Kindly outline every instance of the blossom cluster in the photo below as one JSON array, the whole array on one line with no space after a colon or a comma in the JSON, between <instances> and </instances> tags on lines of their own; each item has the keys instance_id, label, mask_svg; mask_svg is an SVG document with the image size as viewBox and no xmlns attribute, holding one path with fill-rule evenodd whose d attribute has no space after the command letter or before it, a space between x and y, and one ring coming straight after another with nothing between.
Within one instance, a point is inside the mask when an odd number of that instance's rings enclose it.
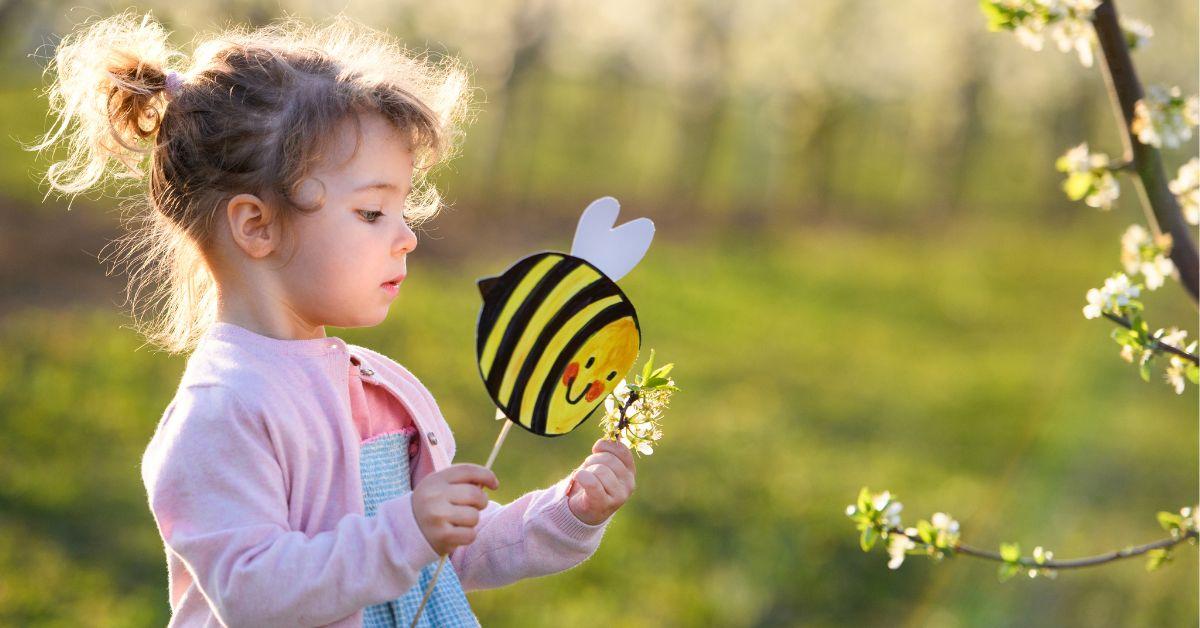
<instances>
[{"instance_id":1,"label":"blossom cluster","mask_svg":"<svg viewBox=\"0 0 1200 628\"><path fill-rule=\"evenodd\" d=\"M1176 196L1185 220L1192 225L1200 225L1200 158L1193 157L1179 168L1176 178L1169 182L1168 186L1171 192Z\"/></svg>"},{"instance_id":2,"label":"blossom cluster","mask_svg":"<svg viewBox=\"0 0 1200 628\"><path fill-rule=\"evenodd\" d=\"M1038 51L1042 50L1047 34L1051 37L1061 52L1075 52L1083 66L1090 67L1094 64L1093 45L1095 38L1091 23L1095 9L1100 5L1100 0L984 0L981 5L989 20L989 29L994 30L1011 30L1023 46ZM1140 42L1153 34L1142 23L1132 21L1125 25L1127 37L1131 35Z\"/></svg>"},{"instance_id":3,"label":"blossom cluster","mask_svg":"<svg viewBox=\"0 0 1200 628\"><path fill-rule=\"evenodd\" d=\"M1120 315L1125 309L1141 309L1141 303L1135 299L1140 295L1141 285L1131 283L1130 278L1124 273L1117 272L1108 278L1100 289L1092 288L1086 294L1087 304L1083 309L1084 316L1088 319L1098 318L1106 311Z\"/></svg>"},{"instance_id":4,"label":"blossom cluster","mask_svg":"<svg viewBox=\"0 0 1200 628\"><path fill-rule=\"evenodd\" d=\"M1200 368L1193 362L1171 352L1168 357L1168 365L1164 372L1165 379L1170 384L1177 394L1182 394L1186 386L1186 381L1190 381L1194 384L1200 383ZM1185 346L1187 331L1174 327L1157 330L1153 336L1158 343L1170 346L1195 356L1199 342L1194 340Z\"/></svg>"},{"instance_id":5,"label":"blossom cluster","mask_svg":"<svg viewBox=\"0 0 1200 628\"><path fill-rule=\"evenodd\" d=\"M1110 210L1120 194L1119 184L1110 167L1110 160L1105 153L1090 153L1088 144L1084 142L1070 149L1056 160L1055 166L1058 170L1067 174L1067 178L1063 184L1063 189L1071 200L1083 200L1089 206L1105 210Z\"/></svg>"},{"instance_id":6,"label":"blossom cluster","mask_svg":"<svg viewBox=\"0 0 1200 628\"><path fill-rule=\"evenodd\" d=\"M920 520L915 527L901 528L900 513L903 507L901 502L894 500L890 492L871 493L867 487L863 487L856 503L846 506L845 514L853 520L860 532L860 547L865 551L869 551L879 539L886 540L889 557L888 568L898 569L908 554L926 554L939 561L946 555L955 553L959 539L959 523L947 514L942 512L934 513L930 520Z\"/></svg>"},{"instance_id":7,"label":"blossom cluster","mask_svg":"<svg viewBox=\"0 0 1200 628\"><path fill-rule=\"evenodd\" d=\"M1004 562L999 566L998 575L1001 581L1007 580L1024 570L1030 578L1045 577L1052 579L1057 578L1057 570L1052 567L1042 566L1053 559L1053 553L1041 546L1035 547L1032 553L1033 566L1027 565L1028 561L1022 562L1019 545L1015 543L1002 543L1000 547L1000 556Z\"/></svg>"},{"instance_id":8,"label":"blossom cluster","mask_svg":"<svg viewBox=\"0 0 1200 628\"><path fill-rule=\"evenodd\" d=\"M1152 26L1138 19L1121 16L1119 19L1129 50L1134 50L1144 48L1148 45L1149 39L1155 34Z\"/></svg>"},{"instance_id":9,"label":"blossom cluster","mask_svg":"<svg viewBox=\"0 0 1200 628\"><path fill-rule=\"evenodd\" d=\"M1134 118L1131 124L1131 130L1142 143L1159 148L1176 148L1192 138L1192 128L1200 122L1200 101L1195 95L1184 98L1178 85L1168 88L1159 85L1152 85L1147 88L1145 96L1135 104Z\"/></svg>"},{"instance_id":10,"label":"blossom cluster","mask_svg":"<svg viewBox=\"0 0 1200 628\"><path fill-rule=\"evenodd\" d=\"M1127 228L1121 239L1121 262L1129 276L1141 274L1145 281L1145 287L1149 290L1155 290L1163 285L1166 277L1178 278L1178 271L1169 256L1172 242L1170 234L1160 234L1153 237L1142 225L1134 224Z\"/></svg>"},{"instance_id":11,"label":"blossom cluster","mask_svg":"<svg viewBox=\"0 0 1200 628\"><path fill-rule=\"evenodd\" d=\"M1200 505L1195 505L1188 507L1183 507L1177 514L1165 511L1159 511L1156 515L1161 526L1170 533L1173 539L1187 538L1188 542L1193 545L1197 545L1197 538L1200 533ZM1148 553L1149 559L1146 570L1155 570L1171 560L1171 547L1154 549Z\"/></svg>"},{"instance_id":12,"label":"blossom cluster","mask_svg":"<svg viewBox=\"0 0 1200 628\"><path fill-rule=\"evenodd\" d=\"M635 376L635 382L631 385L623 378L604 400L605 414L599 423L606 439L619 441L639 455L652 455L655 447L662 436L660 420L668 407L671 395L678 390L669 374L674 365L669 364L657 369L653 368L654 350L640 374Z\"/></svg>"}]
</instances>

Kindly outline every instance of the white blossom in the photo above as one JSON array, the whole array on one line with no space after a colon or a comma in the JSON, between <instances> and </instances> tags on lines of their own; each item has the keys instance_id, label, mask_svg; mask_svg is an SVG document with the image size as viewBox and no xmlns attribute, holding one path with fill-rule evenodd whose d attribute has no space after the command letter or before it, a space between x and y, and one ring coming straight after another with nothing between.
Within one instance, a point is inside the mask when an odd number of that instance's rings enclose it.
<instances>
[{"instance_id":1,"label":"white blossom","mask_svg":"<svg viewBox=\"0 0 1200 628\"><path fill-rule=\"evenodd\" d=\"M1121 261L1127 273L1135 274L1138 270L1142 248L1152 242L1149 232L1139 224L1133 224L1128 227L1121 237Z\"/></svg>"},{"instance_id":2,"label":"white blossom","mask_svg":"<svg viewBox=\"0 0 1200 628\"><path fill-rule=\"evenodd\" d=\"M1169 235L1165 234L1152 238L1149 232L1142 225L1134 224L1127 228L1121 239L1122 250L1120 258L1126 272L1130 275L1140 274L1146 279L1145 287L1150 290L1154 290L1163 285L1166 277L1178 277L1178 271L1169 257L1171 239Z\"/></svg>"},{"instance_id":3,"label":"white blossom","mask_svg":"<svg viewBox=\"0 0 1200 628\"><path fill-rule=\"evenodd\" d=\"M1193 157L1178 169L1177 177L1168 184L1170 190L1177 198L1185 219L1192 225L1200 225L1200 158Z\"/></svg>"},{"instance_id":4,"label":"white blossom","mask_svg":"<svg viewBox=\"0 0 1200 628\"><path fill-rule=\"evenodd\" d=\"M936 530L954 534L959 531L959 523L944 512L936 512L931 518L931 523Z\"/></svg>"},{"instance_id":5,"label":"white blossom","mask_svg":"<svg viewBox=\"0 0 1200 628\"><path fill-rule=\"evenodd\" d=\"M959 537L959 523L947 514L943 512L937 512L932 515L930 522L935 532L935 546L940 549L934 554L935 558L942 559L942 554L941 549L946 548L953 548L956 544Z\"/></svg>"},{"instance_id":6,"label":"white blossom","mask_svg":"<svg viewBox=\"0 0 1200 628\"><path fill-rule=\"evenodd\" d=\"M1186 381L1186 372L1189 362L1180 356L1169 354L1169 363L1164 373L1164 377L1173 388L1177 394L1181 394L1185 391ZM1195 353L1198 344L1195 340L1188 346L1184 346L1187 335L1187 330L1172 327L1167 329L1159 329L1154 335L1158 342L1175 348L1188 353Z\"/></svg>"},{"instance_id":7,"label":"white blossom","mask_svg":"<svg viewBox=\"0 0 1200 628\"><path fill-rule=\"evenodd\" d=\"M1117 180L1110 171L1105 171L1096 178L1094 184L1093 191L1084 198L1085 204L1091 207L1106 210L1111 209L1113 205L1119 196L1119 184Z\"/></svg>"},{"instance_id":8,"label":"white blossom","mask_svg":"<svg viewBox=\"0 0 1200 628\"><path fill-rule=\"evenodd\" d=\"M899 502L891 502L883 512L884 523L890 528L899 526L900 522L900 518L899 514L902 509L902 504Z\"/></svg>"},{"instance_id":9,"label":"white blossom","mask_svg":"<svg viewBox=\"0 0 1200 628\"><path fill-rule=\"evenodd\" d=\"M1081 63L1088 67L1093 66L1094 58L1092 46L1095 36L1091 24L1095 8L1100 5L1098 0L1022 0L997 3L1007 15L1006 25L1011 28L1021 45L1036 51L1042 50L1047 31L1054 40L1060 51L1076 53Z\"/></svg>"},{"instance_id":10,"label":"white blossom","mask_svg":"<svg viewBox=\"0 0 1200 628\"><path fill-rule=\"evenodd\" d=\"M1171 356L1170 362L1164 373L1165 378L1173 388L1177 394L1181 394L1185 391L1186 381L1184 372L1185 366L1184 361L1180 358L1176 356Z\"/></svg>"},{"instance_id":11,"label":"white blossom","mask_svg":"<svg viewBox=\"0 0 1200 628\"><path fill-rule=\"evenodd\" d=\"M1068 177L1062 187L1073 200L1083 199L1087 205L1104 210L1111 209L1120 192L1119 183L1109 168L1110 160L1105 153L1091 153L1087 143L1083 142L1067 151L1056 160L1056 168L1061 171L1067 173Z\"/></svg>"},{"instance_id":12,"label":"white blossom","mask_svg":"<svg viewBox=\"0 0 1200 628\"><path fill-rule=\"evenodd\" d=\"M1154 31L1152 26L1138 19L1120 16L1120 25L1125 33L1127 45L1131 50L1144 48L1148 43L1150 38L1154 36Z\"/></svg>"},{"instance_id":13,"label":"white blossom","mask_svg":"<svg viewBox=\"0 0 1200 628\"><path fill-rule=\"evenodd\" d=\"M1086 172L1101 168L1106 168L1110 161L1107 155L1103 153L1091 153L1087 142L1083 142L1064 153L1059 164L1060 169L1067 173Z\"/></svg>"},{"instance_id":14,"label":"white blossom","mask_svg":"<svg viewBox=\"0 0 1200 628\"><path fill-rule=\"evenodd\" d=\"M1135 116L1130 128L1142 143L1156 147L1175 148L1192 138L1192 129L1200 120L1200 103L1195 96L1184 98L1178 86L1168 88L1158 85L1152 85L1147 90L1144 98L1138 100L1135 106Z\"/></svg>"},{"instance_id":15,"label":"white blossom","mask_svg":"<svg viewBox=\"0 0 1200 628\"><path fill-rule=\"evenodd\" d=\"M889 569L895 570L903 563L906 553L911 550L915 549L916 545L914 541L905 535L897 533L892 533L889 537L889 541L887 550L890 557L888 564ZM912 533L917 533L913 529Z\"/></svg>"},{"instance_id":16,"label":"white blossom","mask_svg":"<svg viewBox=\"0 0 1200 628\"><path fill-rule=\"evenodd\" d=\"M1081 64L1085 67L1092 67L1094 61L1092 47L1092 42L1094 38L1094 32L1090 23L1079 19L1066 18L1052 25L1051 34L1061 52L1076 52Z\"/></svg>"},{"instance_id":17,"label":"white blossom","mask_svg":"<svg viewBox=\"0 0 1200 628\"><path fill-rule=\"evenodd\" d=\"M1130 300L1140 295L1140 286L1131 284L1128 276L1123 273L1117 273L1105 280L1104 286L1099 289L1092 288L1086 293L1087 304L1083 309L1084 316L1089 319L1098 318L1105 311L1116 310L1129 304Z\"/></svg>"},{"instance_id":18,"label":"white blossom","mask_svg":"<svg viewBox=\"0 0 1200 628\"><path fill-rule=\"evenodd\" d=\"M1163 285L1166 277L1176 276L1177 272L1175 265L1170 259L1160 254L1150 261L1146 261L1142 262L1139 268L1141 273L1145 280L1147 289L1154 290Z\"/></svg>"}]
</instances>

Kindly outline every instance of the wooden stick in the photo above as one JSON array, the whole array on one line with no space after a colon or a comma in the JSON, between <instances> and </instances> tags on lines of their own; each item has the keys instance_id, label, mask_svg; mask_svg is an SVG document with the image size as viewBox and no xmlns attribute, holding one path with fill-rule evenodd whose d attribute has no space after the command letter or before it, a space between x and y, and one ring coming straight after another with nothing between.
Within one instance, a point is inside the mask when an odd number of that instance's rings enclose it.
<instances>
[{"instance_id":1,"label":"wooden stick","mask_svg":"<svg viewBox=\"0 0 1200 628\"><path fill-rule=\"evenodd\" d=\"M422 600L409 627L415 628L425 606L429 599L440 574L448 558L448 554L443 554L440 558L438 566L425 590ZM503 420L504 424L500 432L484 467L490 470L506 437L512 425L512 421L508 420L501 410L497 409L496 414L496 420Z\"/></svg>"}]
</instances>

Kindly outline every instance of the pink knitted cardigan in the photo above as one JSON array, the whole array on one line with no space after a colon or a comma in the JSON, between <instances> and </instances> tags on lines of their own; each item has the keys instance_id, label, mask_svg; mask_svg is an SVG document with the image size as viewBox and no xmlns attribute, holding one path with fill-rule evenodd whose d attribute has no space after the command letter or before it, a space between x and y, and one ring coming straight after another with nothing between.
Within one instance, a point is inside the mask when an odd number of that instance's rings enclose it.
<instances>
[{"instance_id":1,"label":"pink knitted cardigan","mask_svg":"<svg viewBox=\"0 0 1200 628\"><path fill-rule=\"evenodd\" d=\"M375 517L364 517L359 464L359 434L351 418L346 366L351 355L373 372L372 377L405 405L424 443L413 474L414 485L431 472L450 466L455 450L453 436L429 391L407 370L385 356L334 337L306 340L278 340L220 321L208 331L188 361L176 395L166 409L142 458L142 474L153 516L164 542L168 566L171 626L361 626L363 607L399 597L415 584L421 567L439 558L415 523L410 494L385 502ZM483 511L475 543L455 549L449 559L466 590L498 587L526 578L563 571L583 561L595 551L609 520L593 526L582 522L567 508L567 477L548 488L527 493L506 505L493 502Z\"/></svg>"}]
</instances>

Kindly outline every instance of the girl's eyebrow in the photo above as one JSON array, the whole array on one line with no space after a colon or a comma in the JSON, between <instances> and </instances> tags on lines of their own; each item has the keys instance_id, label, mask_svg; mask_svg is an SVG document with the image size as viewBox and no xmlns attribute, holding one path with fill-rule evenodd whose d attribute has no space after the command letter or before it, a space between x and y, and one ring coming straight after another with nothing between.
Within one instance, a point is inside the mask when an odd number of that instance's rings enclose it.
<instances>
[{"instance_id":1,"label":"girl's eyebrow","mask_svg":"<svg viewBox=\"0 0 1200 628\"><path fill-rule=\"evenodd\" d=\"M384 190L399 193L400 191L399 187L392 183L384 181L375 181L359 187L354 190L355 193L370 190Z\"/></svg>"}]
</instances>

